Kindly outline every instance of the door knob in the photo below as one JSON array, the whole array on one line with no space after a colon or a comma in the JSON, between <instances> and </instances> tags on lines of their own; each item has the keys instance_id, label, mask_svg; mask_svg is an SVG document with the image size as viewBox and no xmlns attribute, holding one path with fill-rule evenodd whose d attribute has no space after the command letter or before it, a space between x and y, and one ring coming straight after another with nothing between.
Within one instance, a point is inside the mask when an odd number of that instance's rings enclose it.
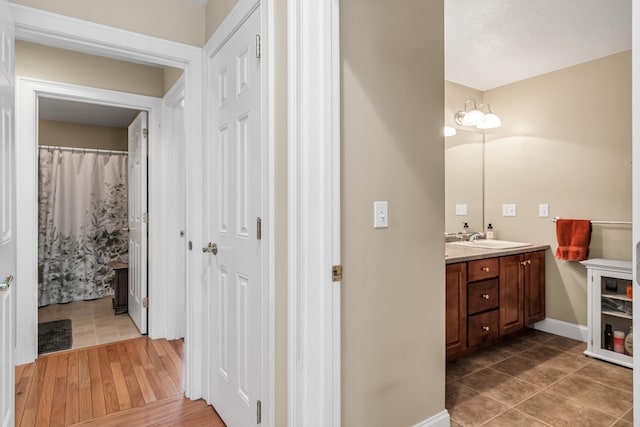
<instances>
[{"instance_id":1,"label":"door knob","mask_svg":"<svg viewBox=\"0 0 640 427\"><path fill-rule=\"evenodd\" d=\"M0 283L0 292L8 291L10 287L10 283L13 281L13 277L12 275L8 275L6 278L4 283Z\"/></svg>"},{"instance_id":2,"label":"door knob","mask_svg":"<svg viewBox=\"0 0 640 427\"><path fill-rule=\"evenodd\" d=\"M218 250L217 245L218 244L214 243L209 242L207 246L203 248L202 247L202 252L205 253L212 253L213 255L217 255Z\"/></svg>"}]
</instances>

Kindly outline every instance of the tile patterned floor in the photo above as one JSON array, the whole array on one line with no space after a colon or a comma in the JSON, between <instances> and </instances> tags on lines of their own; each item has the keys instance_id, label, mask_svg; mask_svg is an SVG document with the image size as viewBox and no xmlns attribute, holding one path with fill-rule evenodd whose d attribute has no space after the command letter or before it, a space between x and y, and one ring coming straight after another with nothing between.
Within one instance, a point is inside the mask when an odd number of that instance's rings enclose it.
<instances>
[{"instance_id":1,"label":"tile patterned floor","mask_svg":"<svg viewBox=\"0 0 640 427\"><path fill-rule=\"evenodd\" d=\"M90 301L81 301L64 304L53 304L38 309L38 323L62 319L72 319L73 349L81 348L139 337L142 336L128 314L115 315L112 306L112 296Z\"/></svg>"},{"instance_id":2,"label":"tile patterned floor","mask_svg":"<svg viewBox=\"0 0 640 427\"><path fill-rule=\"evenodd\" d=\"M470 356L447 363L446 407L450 414L452 427L485 426L497 427L578 426L582 427L595 426L633 427L633 401L632 370L585 356L581 353L587 348L585 343L527 328L524 333Z\"/></svg>"}]
</instances>

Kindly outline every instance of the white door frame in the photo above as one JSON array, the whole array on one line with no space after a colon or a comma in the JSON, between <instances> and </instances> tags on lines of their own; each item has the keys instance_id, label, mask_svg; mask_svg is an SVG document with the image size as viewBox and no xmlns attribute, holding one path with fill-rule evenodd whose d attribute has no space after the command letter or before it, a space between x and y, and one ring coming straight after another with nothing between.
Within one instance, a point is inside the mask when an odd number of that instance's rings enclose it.
<instances>
[{"instance_id":1,"label":"white door frame","mask_svg":"<svg viewBox=\"0 0 640 427\"><path fill-rule=\"evenodd\" d=\"M200 48L119 29L19 5L10 4L16 28L16 39L97 55L146 64L176 67L184 69L186 93L185 99L186 133L186 146L189 168L187 180L187 238L196 247L202 246L202 189L201 178L203 170L202 155L202 136L203 126L202 103L202 56ZM188 251L186 285L188 312L185 345L185 393L189 398L196 399L203 396L203 359L202 310L202 283L198 274L202 269L202 256L189 256L193 253ZM150 218L150 228L154 219ZM157 323L152 317L151 322Z\"/></svg>"},{"instance_id":2,"label":"white door frame","mask_svg":"<svg viewBox=\"0 0 640 427\"><path fill-rule=\"evenodd\" d=\"M261 273L264 290L262 294L262 346L263 350L262 367L262 423L267 426L275 426L275 314L274 305L275 301L274 240L274 144L274 90L273 37L273 0L239 0L235 6L204 46L203 51L204 72L205 101L205 117L209 117L211 110L209 106L211 94L208 69L209 61L244 22L255 9L260 6L262 64L261 71L261 104L262 148L263 152L262 159L262 193L261 210L264 214L263 221ZM205 389L205 399L210 402L211 390ZM212 134L207 123L205 131L206 138ZM207 337L209 349L214 349L214 343ZM202 254L202 260L209 254ZM207 318L217 319L216 315ZM205 311L209 314L208 306ZM212 377L207 374L207 379Z\"/></svg>"},{"instance_id":3,"label":"white door frame","mask_svg":"<svg viewBox=\"0 0 640 427\"><path fill-rule=\"evenodd\" d=\"M332 266L341 264L340 256L340 77L339 0L288 0L289 131L288 184L289 223L288 258L289 267L288 364L288 426L341 426L341 354L340 281L332 282Z\"/></svg>"},{"instance_id":4,"label":"white door frame","mask_svg":"<svg viewBox=\"0 0 640 427\"><path fill-rule=\"evenodd\" d=\"M18 365L34 361L37 357L38 289L38 171L37 161L38 131L38 103L40 97L98 104L147 111L149 133L148 144L149 166L149 211L154 212L154 204L158 206L161 194L157 185L151 184L151 177L160 175L158 160L161 156L162 138L160 131L162 99L158 98L28 78L17 76L16 81L16 112L17 162L20 166L17 170L17 182L20 189L20 196L17 201L17 207L20 214L17 219L18 247L18 261L17 272L25 279L17 291L17 334L16 361ZM149 226L149 237L149 283L165 283L157 278L156 266L162 266L162 252L158 250L159 244L153 244L162 234L162 229ZM150 306L149 317L157 322L150 322L149 335L153 337L156 332L152 325L168 318L165 313ZM164 294L158 286L149 286L149 299L153 294L159 300Z\"/></svg>"}]
</instances>

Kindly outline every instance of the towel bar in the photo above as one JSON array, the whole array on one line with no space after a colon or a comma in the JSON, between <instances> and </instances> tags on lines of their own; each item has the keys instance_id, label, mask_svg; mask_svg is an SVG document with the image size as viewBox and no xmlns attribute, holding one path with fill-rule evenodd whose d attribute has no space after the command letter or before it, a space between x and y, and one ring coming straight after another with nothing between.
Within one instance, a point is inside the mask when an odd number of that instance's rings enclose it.
<instances>
[{"instance_id":1,"label":"towel bar","mask_svg":"<svg viewBox=\"0 0 640 427\"><path fill-rule=\"evenodd\" d=\"M632 222L628 221L600 221L592 220L591 223L594 224L602 224L621 225L632 225ZM553 219L552 217L552 222L556 222L561 217L554 217Z\"/></svg>"}]
</instances>

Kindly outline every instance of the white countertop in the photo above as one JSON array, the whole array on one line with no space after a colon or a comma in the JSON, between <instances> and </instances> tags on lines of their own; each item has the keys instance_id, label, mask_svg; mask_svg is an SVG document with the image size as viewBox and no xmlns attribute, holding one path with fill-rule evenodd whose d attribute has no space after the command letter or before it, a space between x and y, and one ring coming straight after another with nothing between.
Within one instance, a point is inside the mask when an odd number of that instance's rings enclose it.
<instances>
[{"instance_id":1,"label":"white countertop","mask_svg":"<svg viewBox=\"0 0 640 427\"><path fill-rule=\"evenodd\" d=\"M467 247L455 245L450 243L445 243L445 260L446 264L449 264L468 261L519 254L549 249L550 245L533 243L532 245L523 247L508 249L490 249Z\"/></svg>"}]
</instances>

